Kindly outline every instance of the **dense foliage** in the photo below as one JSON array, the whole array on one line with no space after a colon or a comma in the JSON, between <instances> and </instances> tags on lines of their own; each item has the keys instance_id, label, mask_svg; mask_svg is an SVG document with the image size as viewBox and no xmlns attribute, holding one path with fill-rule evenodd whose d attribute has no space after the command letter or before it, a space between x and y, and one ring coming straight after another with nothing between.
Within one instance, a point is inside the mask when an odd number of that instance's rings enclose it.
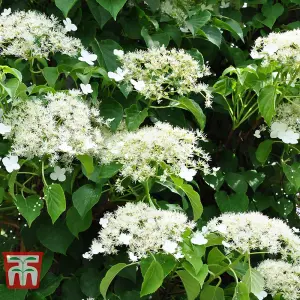
<instances>
[{"instance_id":1,"label":"dense foliage","mask_svg":"<svg viewBox=\"0 0 300 300\"><path fill-rule=\"evenodd\" d=\"M300 80L300 0L269 1L263 0L82 0L2 0L0 22L0 95L1 99L0 142L0 251L44 251L40 288L36 290L11 290L6 288L2 257L0 259L0 299L9 300L154 299L192 300L257 299L295 300L300 299Z\"/></svg>"}]
</instances>

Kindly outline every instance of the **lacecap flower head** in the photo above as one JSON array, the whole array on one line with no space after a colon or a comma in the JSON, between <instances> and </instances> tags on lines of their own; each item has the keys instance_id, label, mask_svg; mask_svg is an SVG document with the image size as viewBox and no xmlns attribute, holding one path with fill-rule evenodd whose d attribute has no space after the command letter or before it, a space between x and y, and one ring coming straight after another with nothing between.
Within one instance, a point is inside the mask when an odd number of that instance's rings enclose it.
<instances>
[{"instance_id":1,"label":"lacecap flower head","mask_svg":"<svg viewBox=\"0 0 300 300\"><path fill-rule=\"evenodd\" d=\"M103 141L101 129L105 122L100 116L97 108L89 106L81 97L78 91L48 93L45 97L33 100L28 100L14 105L10 111L4 115L3 122L6 126L10 126L11 131L4 136L12 141L11 154L30 159L34 157L45 158L49 158L50 164L54 166L57 161L61 161L65 164L69 164L74 159L76 155L86 155L97 156L102 145Z\"/></svg>"},{"instance_id":2,"label":"lacecap flower head","mask_svg":"<svg viewBox=\"0 0 300 300\"><path fill-rule=\"evenodd\" d=\"M78 55L83 46L79 39L66 35L70 28L62 26L56 17L52 15L49 17L42 13L35 11L19 11L9 14L0 14L0 40L1 56L14 56L23 58L27 60L34 57L41 58L48 58L50 54L59 53L74 57Z\"/></svg>"},{"instance_id":3,"label":"lacecap flower head","mask_svg":"<svg viewBox=\"0 0 300 300\"><path fill-rule=\"evenodd\" d=\"M211 100L212 96L211 92L206 84L200 82L200 79L211 74L208 66L202 65L197 61L188 53L183 50L178 50L174 49L168 50L163 46L159 48L150 48L146 50L138 50L134 52L129 52L123 55L117 55L121 63L121 67L114 72L108 73L109 77L119 82L120 81L132 85L135 90L145 97L159 102L166 98L171 98L174 96L187 96L192 93L199 93L203 95L206 100L206 106L211 106Z\"/></svg>"},{"instance_id":4,"label":"lacecap flower head","mask_svg":"<svg viewBox=\"0 0 300 300\"><path fill-rule=\"evenodd\" d=\"M124 246L131 261L136 261L148 256L150 253L164 253L173 255L176 257L182 257L180 244L183 233L187 230L192 230L195 226L194 222L189 222L185 214L177 211L170 211L153 208L142 202L135 203L128 203L124 206L120 207L112 213L106 213L100 221L102 227L98 234L98 238L93 241L89 251L83 255L84 258L91 259L95 255L99 253L106 255L110 255L117 254Z\"/></svg>"}]
</instances>

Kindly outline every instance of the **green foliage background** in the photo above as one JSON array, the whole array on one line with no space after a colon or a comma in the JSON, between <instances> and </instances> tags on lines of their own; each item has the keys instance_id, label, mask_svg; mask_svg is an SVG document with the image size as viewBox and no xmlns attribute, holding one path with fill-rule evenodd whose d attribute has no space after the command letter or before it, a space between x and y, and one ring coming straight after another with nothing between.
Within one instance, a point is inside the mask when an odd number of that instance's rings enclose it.
<instances>
[{"instance_id":1,"label":"green foliage background","mask_svg":"<svg viewBox=\"0 0 300 300\"><path fill-rule=\"evenodd\" d=\"M213 0L207 2L214 4L216 9L212 12L198 10L196 4L187 12L188 33L183 33L175 19L160 12L160 0L54 0L2 0L1 9L11 7L13 11L32 9L57 16L62 20L69 16L79 29L73 34L98 56L97 66L93 67L78 67L78 60L56 55L48 61L39 61L44 71L35 78L36 89L32 94L55 90L75 88L82 82L91 83L94 91L89 101L101 101L100 110L103 117L117 119L116 128L124 116L131 129L159 120L187 128L199 128L199 123L203 123L210 142L204 145L212 155L214 166L221 166L216 176L196 177L194 189L200 195L204 210L198 226L223 212L237 212L260 211L269 216L283 218L292 226L299 227L300 223L296 210L300 199L297 195L300 185L299 144L292 147L265 139L259 140L253 137L254 130L265 120L270 122L272 105L276 101L270 88L256 97L253 112L248 106L243 114L235 111L235 104L230 102L231 96L239 93L244 96L253 95L253 85L268 79L268 73L252 66L258 64L248 55L257 37L266 35L272 31L278 32L300 27L300 0L271 1L263 0L245 1L248 5L243 8L243 2L233 0L230 7L222 9ZM22 170L40 174L29 189L17 183L26 181L28 175L15 172L8 175L4 170L0 169L0 229L7 231L7 237L0 235L0 251L19 250L45 250L41 287L35 291L15 291L5 289L5 273L0 270L0 300L37 300L50 299L79 300L91 297L101 299L99 284L111 266L120 262L128 262L123 254L113 257L99 255L91 261L81 258L99 229L98 222L104 212L114 210L121 199L113 190L103 188L114 176L117 168L98 167L87 157L82 157L74 166L74 172L64 183L53 186L55 194L43 187L41 166L38 160L24 163ZM214 90L213 109L205 109L201 97L193 95L192 99L196 104L196 112L191 107L158 109L147 108L136 93L127 94L108 78L107 72L116 70L118 63L113 53L113 49L122 49L126 52L138 49L145 49L152 45L160 45L191 50L201 63L208 61L214 74L205 80ZM148 296L140 298L142 275L133 266L121 271L108 290L108 298L125 300L146 299ZM27 93L31 81L28 62L20 59L0 58L0 64L21 71L24 81L16 86L8 86L6 82L1 82L10 96L16 97ZM180 205L192 219L193 211L185 196L181 197L167 189L153 185L150 191L152 197L163 208ZM201 292L200 300L221 299L233 299L232 278L224 278L225 283L220 287L210 286ZM153 299L188 299L179 280L175 289L178 293L169 298L164 293L171 288L167 283L153 295ZM299 96L299 89L282 86L278 90ZM9 146L6 141L0 141L0 156L8 154ZM43 194L55 207L47 211L43 202L39 198ZM144 195L132 195L124 200L140 200ZM184 283L194 281L183 274L178 274ZM14 194L22 216L20 216L12 199ZM42 204L35 212L31 209L37 201ZM143 111L143 118L136 117ZM27 200L20 193L21 188ZM44 176L49 176L50 170Z\"/></svg>"}]
</instances>

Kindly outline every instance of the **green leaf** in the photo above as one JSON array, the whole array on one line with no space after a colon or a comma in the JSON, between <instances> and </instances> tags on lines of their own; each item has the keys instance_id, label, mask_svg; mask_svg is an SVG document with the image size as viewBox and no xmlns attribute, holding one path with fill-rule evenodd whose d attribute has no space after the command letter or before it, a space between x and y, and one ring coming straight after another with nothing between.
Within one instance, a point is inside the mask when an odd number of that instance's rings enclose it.
<instances>
[{"instance_id":1,"label":"green leaf","mask_svg":"<svg viewBox=\"0 0 300 300\"><path fill-rule=\"evenodd\" d=\"M224 176L221 171L217 171L216 176L212 175L204 175L203 177L205 181L209 186L217 191L218 191L223 184L224 180Z\"/></svg>"},{"instance_id":2,"label":"green leaf","mask_svg":"<svg viewBox=\"0 0 300 300\"><path fill-rule=\"evenodd\" d=\"M255 192L259 185L261 185L264 180L266 175L263 173L259 173L255 170L249 170L245 172L244 171L243 175L246 180L250 186L253 190Z\"/></svg>"},{"instance_id":3,"label":"green leaf","mask_svg":"<svg viewBox=\"0 0 300 300\"><path fill-rule=\"evenodd\" d=\"M191 264L185 261L182 264L185 270L196 279L202 289L202 287L204 282L208 274L209 274L208 269L208 265L202 263L201 259L198 260L201 261L202 264L201 267L197 273L194 268L193 268Z\"/></svg>"},{"instance_id":4,"label":"green leaf","mask_svg":"<svg viewBox=\"0 0 300 300\"><path fill-rule=\"evenodd\" d=\"M72 198L73 204L76 209L81 217L82 218L84 218L94 205L96 205L100 199L101 194L102 190L102 186L98 185L94 186L90 184L87 184L82 186L73 193Z\"/></svg>"},{"instance_id":5,"label":"green leaf","mask_svg":"<svg viewBox=\"0 0 300 300\"><path fill-rule=\"evenodd\" d=\"M259 110L262 116L267 124L270 125L272 119L275 114L276 110L275 106L276 100L276 87L270 85L265 87L260 91L257 101L258 101Z\"/></svg>"},{"instance_id":6,"label":"green leaf","mask_svg":"<svg viewBox=\"0 0 300 300\"><path fill-rule=\"evenodd\" d=\"M20 81L16 78L12 78L8 80L7 79L6 83L0 83L0 84L11 98L12 98L16 97L18 88L20 87Z\"/></svg>"},{"instance_id":7,"label":"green leaf","mask_svg":"<svg viewBox=\"0 0 300 300\"><path fill-rule=\"evenodd\" d=\"M193 114L196 119L197 122L202 130L204 129L206 121L206 117L203 112L201 108L198 103L197 103L193 100L186 97L182 97L171 103L169 104L172 106L177 108L181 108L189 111Z\"/></svg>"},{"instance_id":8,"label":"green leaf","mask_svg":"<svg viewBox=\"0 0 300 300\"><path fill-rule=\"evenodd\" d=\"M118 172L122 166L121 164L114 162L112 162L112 163L104 165L100 165L99 168L99 177L102 178L110 178L117 174Z\"/></svg>"},{"instance_id":9,"label":"green leaf","mask_svg":"<svg viewBox=\"0 0 300 300\"><path fill-rule=\"evenodd\" d=\"M169 255L160 253L154 255L156 260L159 262L163 269L164 273L164 277L168 276L171 271L173 270L176 265L176 261L173 255ZM140 264L141 270L143 276L144 278L147 271L153 260L153 256L149 256L141 260Z\"/></svg>"},{"instance_id":10,"label":"green leaf","mask_svg":"<svg viewBox=\"0 0 300 300\"><path fill-rule=\"evenodd\" d=\"M178 47L180 47L182 39L181 32L178 28L177 26L168 24L167 25L163 27L163 31L169 35L174 41Z\"/></svg>"},{"instance_id":11,"label":"green leaf","mask_svg":"<svg viewBox=\"0 0 300 300\"><path fill-rule=\"evenodd\" d=\"M133 131L137 129L144 121L148 115L148 109L146 108L141 111L138 108L136 104L134 104L129 107L130 108L125 109L126 119L125 118L127 128L129 131Z\"/></svg>"},{"instance_id":12,"label":"green leaf","mask_svg":"<svg viewBox=\"0 0 300 300\"><path fill-rule=\"evenodd\" d=\"M233 194L229 196L227 194L225 191L220 191L215 193L215 198L218 206L221 212L246 212L248 208L249 204L249 200L246 194Z\"/></svg>"},{"instance_id":13,"label":"green leaf","mask_svg":"<svg viewBox=\"0 0 300 300\"><path fill-rule=\"evenodd\" d=\"M183 182L183 179L177 177L171 176L172 179L176 187L176 189L182 190L187 196L189 198L193 211L194 216L194 220L198 220L201 216L203 212L203 207L200 199L200 195L196 192L194 190L192 186Z\"/></svg>"},{"instance_id":14,"label":"green leaf","mask_svg":"<svg viewBox=\"0 0 300 300\"><path fill-rule=\"evenodd\" d=\"M220 287L207 285L208 286L205 286L201 292L200 296L200 300L225 300L224 293L223 289L221 288Z\"/></svg>"},{"instance_id":15,"label":"green leaf","mask_svg":"<svg viewBox=\"0 0 300 300\"><path fill-rule=\"evenodd\" d=\"M245 283L241 282L240 282L236 284L235 292L233 298L233 300L248 300L250 299L249 295L249 291L247 285Z\"/></svg>"},{"instance_id":16,"label":"green leaf","mask_svg":"<svg viewBox=\"0 0 300 300\"><path fill-rule=\"evenodd\" d=\"M54 253L48 250L47 249L43 256L42 263L42 265L40 279L41 281L45 275L46 275L50 268L52 264L54 257Z\"/></svg>"},{"instance_id":17,"label":"green leaf","mask_svg":"<svg viewBox=\"0 0 300 300\"><path fill-rule=\"evenodd\" d=\"M109 126L113 133L114 132L115 132L123 118L123 108L120 103L112 99L108 99L107 101L102 101L100 105L100 116L101 116L105 119L114 119L110 122Z\"/></svg>"},{"instance_id":18,"label":"green leaf","mask_svg":"<svg viewBox=\"0 0 300 300\"><path fill-rule=\"evenodd\" d=\"M202 28L202 29L206 36L206 37L208 40L219 48L220 48L221 43L222 39L222 34L220 30L220 29L215 26L211 25L207 25Z\"/></svg>"},{"instance_id":19,"label":"green leaf","mask_svg":"<svg viewBox=\"0 0 300 300\"><path fill-rule=\"evenodd\" d=\"M164 277L164 272L162 267L158 261L154 260L153 260L151 264L147 270L146 274L145 274L141 289L141 294L140 292L141 297L153 293L162 285Z\"/></svg>"},{"instance_id":20,"label":"green leaf","mask_svg":"<svg viewBox=\"0 0 300 300\"><path fill-rule=\"evenodd\" d=\"M113 53L114 49L122 50L121 46L119 44L112 40L101 40L99 41L95 39L91 44L93 51L97 56L97 58L99 65L103 67L108 71L114 71L118 68L119 64L118 59Z\"/></svg>"},{"instance_id":21,"label":"green leaf","mask_svg":"<svg viewBox=\"0 0 300 300\"><path fill-rule=\"evenodd\" d=\"M219 19L215 18L214 17L213 23L218 27L228 31L232 33L234 37L239 38L243 41L244 41L242 28L240 26L237 22L231 19L227 18L226 17L225 22Z\"/></svg>"},{"instance_id":22,"label":"green leaf","mask_svg":"<svg viewBox=\"0 0 300 300\"><path fill-rule=\"evenodd\" d=\"M52 273L47 273L43 280L41 282L38 292L45 297L47 297L51 295L56 291L64 277L63 276L61 273L59 276L57 276Z\"/></svg>"},{"instance_id":23,"label":"green leaf","mask_svg":"<svg viewBox=\"0 0 300 300\"><path fill-rule=\"evenodd\" d=\"M102 29L111 17L110 13L97 3L96 0L86 0L86 1L91 12L95 19L98 23L101 29Z\"/></svg>"},{"instance_id":24,"label":"green leaf","mask_svg":"<svg viewBox=\"0 0 300 300\"><path fill-rule=\"evenodd\" d=\"M104 299L105 300L107 299L106 296L108 288L111 283L118 273L129 265L128 265L124 263L118 263L110 268L107 272L105 276L102 280L100 284L100 292Z\"/></svg>"},{"instance_id":25,"label":"green leaf","mask_svg":"<svg viewBox=\"0 0 300 300\"><path fill-rule=\"evenodd\" d=\"M68 211L66 217L66 222L67 226L72 234L76 237L78 238L78 233L82 232L86 230L91 226L92 222L92 212L91 210L86 214L84 218L81 218L81 217L75 207L72 206Z\"/></svg>"},{"instance_id":26,"label":"green leaf","mask_svg":"<svg viewBox=\"0 0 300 300\"><path fill-rule=\"evenodd\" d=\"M209 253L207 258L208 264L218 264L223 261L227 257L216 247L214 247Z\"/></svg>"},{"instance_id":27,"label":"green leaf","mask_svg":"<svg viewBox=\"0 0 300 300\"><path fill-rule=\"evenodd\" d=\"M25 296L26 297L28 291L25 289L8 289L5 284L0 284L0 299L7 300L25 300Z\"/></svg>"},{"instance_id":28,"label":"green leaf","mask_svg":"<svg viewBox=\"0 0 300 300\"><path fill-rule=\"evenodd\" d=\"M122 8L126 2L128 0L97 0L97 2L109 12L115 20L119 12Z\"/></svg>"},{"instance_id":29,"label":"green leaf","mask_svg":"<svg viewBox=\"0 0 300 300\"><path fill-rule=\"evenodd\" d=\"M201 257L203 257L205 253L205 246L201 245L193 245L193 249L185 250L184 248L183 252L187 261L193 266L196 275L197 274L198 274L200 270L201 270L203 266L203 261L202 263Z\"/></svg>"},{"instance_id":30,"label":"green leaf","mask_svg":"<svg viewBox=\"0 0 300 300\"><path fill-rule=\"evenodd\" d=\"M11 74L15 76L21 83L22 81L22 73L18 70L14 68L8 67L10 66L0 66L1 71L5 74Z\"/></svg>"},{"instance_id":31,"label":"green leaf","mask_svg":"<svg viewBox=\"0 0 300 300\"><path fill-rule=\"evenodd\" d=\"M99 296L100 292L99 290L99 286L101 279L101 274L98 269L94 268L89 268L84 271L81 275L80 280L80 286L81 290L87 297L91 297L95 298Z\"/></svg>"},{"instance_id":32,"label":"green leaf","mask_svg":"<svg viewBox=\"0 0 300 300\"><path fill-rule=\"evenodd\" d=\"M94 172L94 168L93 157L88 155L78 155L77 158L81 163L86 173L87 177L88 177Z\"/></svg>"},{"instance_id":33,"label":"green leaf","mask_svg":"<svg viewBox=\"0 0 300 300\"><path fill-rule=\"evenodd\" d=\"M40 214L42 207L43 209L44 202L39 199L39 196L35 195L30 196L25 199L22 195L16 195L14 199L15 201L15 205L17 206L18 210L28 223L29 227L30 227L32 223Z\"/></svg>"},{"instance_id":34,"label":"green leaf","mask_svg":"<svg viewBox=\"0 0 300 300\"><path fill-rule=\"evenodd\" d=\"M199 11L199 13L195 15L194 15L186 21L185 26L190 30L194 37L196 35L199 30L200 29L210 20L211 16L210 12L206 10L202 11Z\"/></svg>"},{"instance_id":35,"label":"green leaf","mask_svg":"<svg viewBox=\"0 0 300 300\"><path fill-rule=\"evenodd\" d=\"M61 10L65 17L67 17L69 12L76 3L79 0L55 0L55 5Z\"/></svg>"},{"instance_id":36,"label":"green leaf","mask_svg":"<svg viewBox=\"0 0 300 300\"><path fill-rule=\"evenodd\" d=\"M267 18L261 22L271 29L275 23L278 17L282 15L284 12L284 7L279 3L277 3L273 5L271 3L265 4L264 4L262 8L262 14Z\"/></svg>"},{"instance_id":37,"label":"green leaf","mask_svg":"<svg viewBox=\"0 0 300 300\"><path fill-rule=\"evenodd\" d=\"M299 190L300 186L300 163L295 163L290 166L285 164L282 165L283 169L283 171L285 174L290 183L298 190Z\"/></svg>"},{"instance_id":38,"label":"green leaf","mask_svg":"<svg viewBox=\"0 0 300 300\"><path fill-rule=\"evenodd\" d=\"M256 154L256 158L260 163L265 164L272 149L273 141L271 140L266 140L262 142L261 142L258 147L255 154Z\"/></svg>"},{"instance_id":39,"label":"green leaf","mask_svg":"<svg viewBox=\"0 0 300 300\"><path fill-rule=\"evenodd\" d=\"M143 1L146 2L149 6L150 8L153 12L159 9L160 7L160 0L147 0Z\"/></svg>"},{"instance_id":40,"label":"green leaf","mask_svg":"<svg viewBox=\"0 0 300 300\"><path fill-rule=\"evenodd\" d=\"M180 270L176 272L180 278L183 283L187 295L187 299L189 300L193 300L196 299L200 292L200 285L196 279L188 272L185 270Z\"/></svg>"},{"instance_id":41,"label":"green leaf","mask_svg":"<svg viewBox=\"0 0 300 300\"><path fill-rule=\"evenodd\" d=\"M41 243L43 245L47 248L53 252L57 252L65 255L68 248L74 239L74 236L71 234L63 220L59 220L52 225L48 220L40 225L39 226L37 230L37 237Z\"/></svg>"},{"instance_id":42,"label":"green leaf","mask_svg":"<svg viewBox=\"0 0 300 300\"><path fill-rule=\"evenodd\" d=\"M63 189L62 189L61 185L57 184L52 184L48 186L45 186L43 190L48 212L51 218L53 223L57 220L60 215L66 210L66 201Z\"/></svg>"},{"instance_id":43,"label":"green leaf","mask_svg":"<svg viewBox=\"0 0 300 300\"><path fill-rule=\"evenodd\" d=\"M264 288L264 280L261 274L256 270L252 268L249 268L244 276L242 280L246 285L251 293L257 294L261 292Z\"/></svg>"},{"instance_id":44,"label":"green leaf","mask_svg":"<svg viewBox=\"0 0 300 300\"><path fill-rule=\"evenodd\" d=\"M50 87L55 87L55 84L59 76L58 68L56 67L47 67L42 70L42 73L47 82Z\"/></svg>"},{"instance_id":45,"label":"green leaf","mask_svg":"<svg viewBox=\"0 0 300 300\"><path fill-rule=\"evenodd\" d=\"M243 176L239 174L231 172L230 172L225 175L225 179L230 188L234 190L237 193L245 194L247 192L248 186L248 185Z\"/></svg>"}]
</instances>

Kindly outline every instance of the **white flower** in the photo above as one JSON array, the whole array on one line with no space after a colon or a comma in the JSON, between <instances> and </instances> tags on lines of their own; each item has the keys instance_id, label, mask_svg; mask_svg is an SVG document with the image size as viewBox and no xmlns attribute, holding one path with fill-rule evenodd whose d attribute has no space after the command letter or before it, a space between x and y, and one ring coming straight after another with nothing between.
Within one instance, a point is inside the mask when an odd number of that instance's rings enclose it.
<instances>
[{"instance_id":1,"label":"white flower","mask_svg":"<svg viewBox=\"0 0 300 300\"><path fill-rule=\"evenodd\" d=\"M93 241L93 243L101 244L105 251L102 253L113 255L117 254L120 248L126 248L130 260L139 260L148 256L152 253L164 253L163 245L167 253L178 254L181 252L178 246L178 242L182 240L182 236L187 229L191 230L195 227L195 222L189 222L187 217L183 212L164 210L154 208L142 202L134 203L127 202L124 206L117 207L119 208L113 212L106 212L103 218L108 221L100 222L108 225L102 227L98 234L98 238Z\"/></svg>"},{"instance_id":2,"label":"white flower","mask_svg":"<svg viewBox=\"0 0 300 300\"><path fill-rule=\"evenodd\" d=\"M254 295L259 299L257 300L262 300L268 296L268 293L264 291L262 291L258 293L254 293Z\"/></svg>"},{"instance_id":3,"label":"white flower","mask_svg":"<svg viewBox=\"0 0 300 300\"><path fill-rule=\"evenodd\" d=\"M118 239L118 240L121 244L128 245L129 245L131 240L132 240L132 236L127 234L121 233Z\"/></svg>"},{"instance_id":4,"label":"white flower","mask_svg":"<svg viewBox=\"0 0 300 300\"><path fill-rule=\"evenodd\" d=\"M18 163L18 156L16 156L12 155L14 156L9 156L5 157L2 159L2 163L3 163L7 171L7 172L11 173L12 171L20 169L20 165Z\"/></svg>"},{"instance_id":5,"label":"white flower","mask_svg":"<svg viewBox=\"0 0 300 300\"><path fill-rule=\"evenodd\" d=\"M60 53L73 57L77 57L78 53L83 47L82 42L78 39L67 35L65 27L61 25L58 19L54 16L49 16L37 11L17 11L11 14L9 10L4 11L0 17L0 40L1 56L13 56L22 58L27 60L33 57L38 58L48 58L51 54Z\"/></svg>"},{"instance_id":6,"label":"white flower","mask_svg":"<svg viewBox=\"0 0 300 300\"><path fill-rule=\"evenodd\" d=\"M245 2L242 7L243 8L247 8L248 4Z\"/></svg>"},{"instance_id":7,"label":"white flower","mask_svg":"<svg viewBox=\"0 0 300 300\"><path fill-rule=\"evenodd\" d=\"M192 181L194 176L196 175L197 171L193 169L189 169L185 166L182 166L180 171L179 176L187 181Z\"/></svg>"},{"instance_id":8,"label":"white flower","mask_svg":"<svg viewBox=\"0 0 300 300\"><path fill-rule=\"evenodd\" d=\"M130 81L131 83L137 91L142 91L145 87L145 82L141 80L137 81L132 79Z\"/></svg>"},{"instance_id":9,"label":"white flower","mask_svg":"<svg viewBox=\"0 0 300 300\"><path fill-rule=\"evenodd\" d=\"M174 254L174 256L177 260L182 258L185 256L180 252L178 252Z\"/></svg>"},{"instance_id":10,"label":"white flower","mask_svg":"<svg viewBox=\"0 0 300 300\"><path fill-rule=\"evenodd\" d=\"M67 19L63 21L63 22L65 26L65 28L67 32L71 31L75 31L77 30L77 26L74 24L72 24L72 22L70 18L65 18Z\"/></svg>"},{"instance_id":11,"label":"white flower","mask_svg":"<svg viewBox=\"0 0 300 300\"><path fill-rule=\"evenodd\" d=\"M142 182L154 176L157 176L157 170L153 165L153 163L160 165L164 164L166 168L161 176L164 180L171 175L179 176L181 168L185 164L193 167L193 169L203 171L204 174L212 174L208 163L210 159L209 154L199 147L198 141L203 140L198 133L181 128L172 126L168 123L156 122L154 127L143 127L135 131L129 132L126 130L120 130L109 138L106 139L105 146L100 156L101 161L104 165L113 162L119 162L122 166L120 171L121 177L130 177L132 181ZM188 175L194 175L189 172Z\"/></svg>"},{"instance_id":12,"label":"white flower","mask_svg":"<svg viewBox=\"0 0 300 300\"><path fill-rule=\"evenodd\" d=\"M252 53L251 51L250 56L254 59L260 59L264 57L264 55L256 51L252 50Z\"/></svg>"},{"instance_id":13,"label":"white flower","mask_svg":"<svg viewBox=\"0 0 300 300\"><path fill-rule=\"evenodd\" d=\"M122 50L114 49L113 53L115 53L113 54L119 57L123 57L124 55L124 51Z\"/></svg>"},{"instance_id":14,"label":"white flower","mask_svg":"<svg viewBox=\"0 0 300 300\"><path fill-rule=\"evenodd\" d=\"M261 264L257 267L257 271L261 274L264 280L264 289L272 295L280 294L283 299L288 300L296 300L300 299L300 290L299 286L300 280L300 268L299 264L293 264L286 262L282 260L274 260L268 259L261 262ZM263 299L262 297L258 299Z\"/></svg>"},{"instance_id":15,"label":"white flower","mask_svg":"<svg viewBox=\"0 0 300 300\"><path fill-rule=\"evenodd\" d=\"M164 251L165 252L169 254L174 254L176 252L178 245L176 242L168 240L166 240L163 245L162 248Z\"/></svg>"},{"instance_id":16,"label":"white flower","mask_svg":"<svg viewBox=\"0 0 300 300\"><path fill-rule=\"evenodd\" d=\"M222 241L222 245L227 248L230 248L231 246L232 245L226 242L227 241Z\"/></svg>"},{"instance_id":17,"label":"white flower","mask_svg":"<svg viewBox=\"0 0 300 300\"><path fill-rule=\"evenodd\" d=\"M59 146L59 150L63 152L70 152L74 149L66 143L65 142L63 143Z\"/></svg>"},{"instance_id":18,"label":"white flower","mask_svg":"<svg viewBox=\"0 0 300 300\"><path fill-rule=\"evenodd\" d=\"M82 257L86 259L92 259L92 254L89 252L87 252L83 254Z\"/></svg>"},{"instance_id":19,"label":"white flower","mask_svg":"<svg viewBox=\"0 0 300 300\"><path fill-rule=\"evenodd\" d=\"M300 137L299 133L297 133L292 130L288 130L284 132L280 132L278 135L278 139L279 137L284 143L289 144L297 144Z\"/></svg>"},{"instance_id":20,"label":"white flower","mask_svg":"<svg viewBox=\"0 0 300 300\"><path fill-rule=\"evenodd\" d=\"M213 232L223 238L223 245L241 253L250 253L254 251L263 251L273 255L280 255L284 259L288 259L295 262L300 263L300 239L286 223L279 219L272 219L258 212L252 212L248 213L223 213L220 217L214 218L207 223L208 231L205 236ZM226 226L226 230L223 234L219 230L221 225Z\"/></svg>"},{"instance_id":21,"label":"white flower","mask_svg":"<svg viewBox=\"0 0 300 300\"><path fill-rule=\"evenodd\" d=\"M271 130L270 137L273 138L278 138L281 134L286 132L288 128L288 127L285 123L275 122L271 124Z\"/></svg>"},{"instance_id":22,"label":"white flower","mask_svg":"<svg viewBox=\"0 0 300 300\"><path fill-rule=\"evenodd\" d=\"M91 249L91 253L94 254L104 253L105 251L105 249L104 249L102 244L95 241L92 244Z\"/></svg>"},{"instance_id":23,"label":"white flower","mask_svg":"<svg viewBox=\"0 0 300 300\"><path fill-rule=\"evenodd\" d=\"M208 241L201 232L198 232L194 233L192 238L191 239L191 243L197 245L202 245L207 244Z\"/></svg>"},{"instance_id":24,"label":"white flower","mask_svg":"<svg viewBox=\"0 0 300 300\"><path fill-rule=\"evenodd\" d=\"M129 259L130 261L135 262L138 260L138 257L133 254L135 253L129 252L128 251Z\"/></svg>"},{"instance_id":25,"label":"white flower","mask_svg":"<svg viewBox=\"0 0 300 300\"><path fill-rule=\"evenodd\" d=\"M6 125L2 123L0 123L0 134L1 134L3 135L11 132L11 126Z\"/></svg>"},{"instance_id":26,"label":"white flower","mask_svg":"<svg viewBox=\"0 0 300 300\"><path fill-rule=\"evenodd\" d=\"M2 13L1 12L1 16L5 17L10 15L11 13L11 8L7 8L9 9L4 9Z\"/></svg>"},{"instance_id":27,"label":"white flower","mask_svg":"<svg viewBox=\"0 0 300 300\"><path fill-rule=\"evenodd\" d=\"M261 136L260 132L261 134L260 130L255 130L255 133L253 135L257 138L261 138Z\"/></svg>"},{"instance_id":28,"label":"white flower","mask_svg":"<svg viewBox=\"0 0 300 300\"><path fill-rule=\"evenodd\" d=\"M265 46L263 50L263 52L265 52L269 54L269 55L273 55L276 51L278 51L279 48L278 47L276 44L269 44Z\"/></svg>"},{"instance_id":29,"label":"white flower","mask_svg":"<svg viewBox=\"0 0 300 300\"><path fill-rule=\"evenodd\" d=\"M108 219L104 218L101 218L99 222L100 225L104 228L106 228L108 224L109 220L108 222Z\"/></svg>"},{"instance_id":30,"label":"white flower","mask_svg":"<svg viewBox=\"0 0 300 300\"><path fill-rule=\"evenodd\" d=\"M90 53L86 50L82 49L81 52L81 57L77 58L81 61L85 62L90 65L94 65L94 61L98 60L97 59L97 55L95 54Z\"/></svg>"},{"instance_id":31,"label":"white flower","mask_svg":"<svg viewBox=\"0 0 300 300\"><path fill-rule=\"evenodd\" d=\"M54 168L54 172L53 172L50 174L50 178L55 181L57 180L61 182L65 181L66 180L66 176L65 175L66 169L64 168L60 168L59 166L55 166Z\"/></svg>"},{"instance_id":32,"label":"white flower","mask_svg":"<svg viewBox=\"0 0 300 300\"><path fill-rule=\"evenodd\" d=\"M207 226L203 226L201 230L202 234L206 234L208 231L208 230Z\"/></svg>"},{"instance_id":33,"label":"white flower","mask_svg":"<svg viewBox=\"0 0 300 300\"><path fill-rule=\"evenodd\" d=\"M217 229L217 231L223 234L226 234L227 232L227 226L223 224L219 224L221 225L218 225L216 229Z\"/></svg>"},{"instance_id":34,"label":"white flower","mask_svg":"<svg viewBox=\"0 0 300 300\"><path fill-rule=\"evenodd\" d=\"M125 69L124 72L121 68L117 68L116 72L108 72L108 77L112 79L113 79L118 82L124 80L124 75L127 73Z\"/></svg>"},{"instance_id":35,"label":"white flower","mask_svg":"<svg viewBox=\"0 0 300 300\"><path fill-rule=\"evenodd\" d=\"M230 6L230 2L228 2L224 0L222 0L220 4L220 8L228 8Z\"/></svg>"},{"instance_id":36,"label":"white flower","mask_svg":"<svg viewBox=\"0 0 300 300\"><path fill-rule=\"evenodd\" d=\"M190 30L186 27L180 27L180 31L184 33L188 33L189 31Z\"/></svg>"},{"instance_id":37,"label":"white flower","mask_svg":"<svg viewBox=\"0 0 300 300\"><path fill-rule=\"evenodd\" d=\"M86 84L86 85L81 83L80 86L81 89L83 93L84 94L86 95L93 92L93 90L90 84Z\"/></svg>"}]
</instances>

